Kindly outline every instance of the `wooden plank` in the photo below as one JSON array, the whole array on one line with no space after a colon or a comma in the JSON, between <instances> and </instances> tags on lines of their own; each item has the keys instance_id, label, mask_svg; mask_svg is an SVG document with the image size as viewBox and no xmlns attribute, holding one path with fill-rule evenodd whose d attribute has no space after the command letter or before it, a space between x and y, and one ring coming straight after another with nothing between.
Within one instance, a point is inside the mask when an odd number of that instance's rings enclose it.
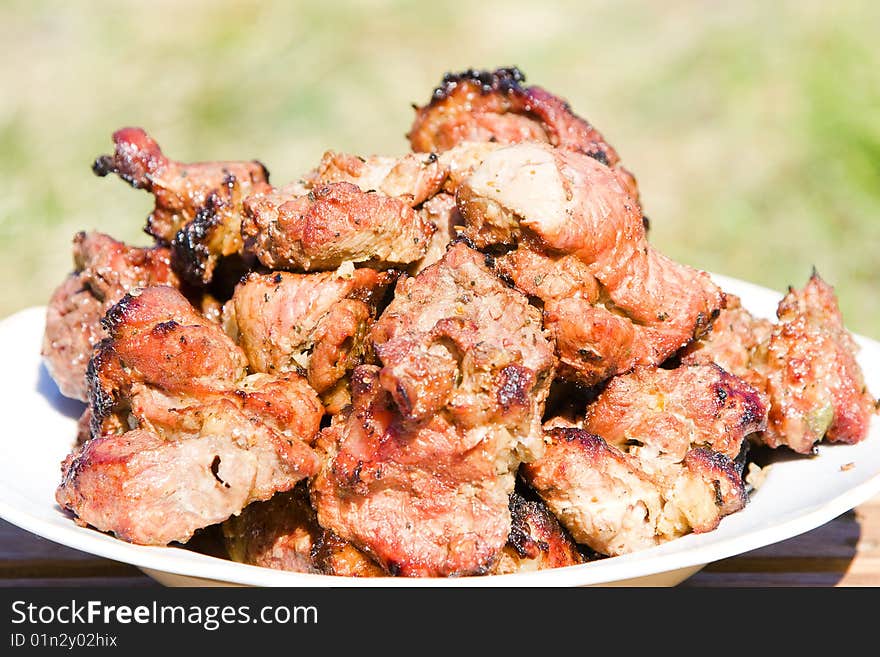
<instances>
[{"instance_id":1,"label":"wooden plank","mask_svg":"<svg viewBox=\"0 0 880 657\"><path fill-rule=\"evenodd\" d=\"M721 588L754 587L766 588L781 587L834 587L839 586L841 579L841 574L832 572L808 573L793 572L785 573L767 573L709 572L701 571L679 585L683 588Z\"/></svg>"},{"instance_id":2,"label":"wooden plank","mask_svg":"<svg viewBox=\"0 0 880 657\"><path fill-rule=\"evenodd\" d=\"M79 577L131 577L139 575L141 571L135 567L128 564L93 557L92 559L74 560L37 560L6 562L0 562L0 579L33 577L38 578Z\"/></svg>"},{"instance_id":3,"label":"wooden plank","mask_svg":"<svg viewBox=\"0 0 880 657\"><path fill-rule=\"evenodd\" d=\"M68 581L84 584L89 581L109 580L131 581L151 580L134 566L99 557L58 544L30 533L4 521L0 521L0 584L8 586L10 582Z\"/></svg>"},{"instance_id":4,"label":"wooden plank","mask_svg":"<svg viewBox=\"0 0 880 657\"><path fill-rule=\"evenodd\" d=\"M94 556L59 544L35 535L5 521L0 520L0 566L4 562L26 559L31 560L42 559L51 560L56 559L67 560L94 559Z\"/></svg>"},{"instance_id":5,"label":"wooden plank","mask_svg":"<svg viewBox=\"0 0 880 657\"><path fill-rule=\"evenodd\" d=\"M816 529L791 539L711 564L681 584L685 587L778 586L880 586L880 495Z\"/></svg>"},{"instance_id":6,"label":"wooden plank","mask_svg":"<svg viewBox=\"0 0 880 657\"><path fill-rule=\"evenodd\" d=\"M159 583L143 574L135 577L121 577L103 578L99 577L81 578L35 578L13 579L0 579L0 588L41 587L86 587L119 588L143 588L162 587Z\"/></svg>"}]
</instances>

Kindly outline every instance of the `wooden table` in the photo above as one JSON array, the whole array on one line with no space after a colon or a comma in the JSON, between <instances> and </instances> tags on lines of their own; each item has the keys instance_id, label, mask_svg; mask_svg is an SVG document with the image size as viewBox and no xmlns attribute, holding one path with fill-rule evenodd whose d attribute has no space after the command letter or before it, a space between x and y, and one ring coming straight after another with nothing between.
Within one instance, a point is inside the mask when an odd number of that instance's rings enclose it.
<instances>
[{"instance_id":1,"label":"wooden table","mask_svg":"<svg viewBox=\"0 0 880 657\"><path fill-rule=\"evenodd\" d=\"M880 586L880 495L857 508L810 532L776 544L711 564L681 584L686 587ZM147 587L159 585L133 566L97 557L62 546L28 533L0 520L0 586L130 586Z\"/></svg>"}]
</instances>

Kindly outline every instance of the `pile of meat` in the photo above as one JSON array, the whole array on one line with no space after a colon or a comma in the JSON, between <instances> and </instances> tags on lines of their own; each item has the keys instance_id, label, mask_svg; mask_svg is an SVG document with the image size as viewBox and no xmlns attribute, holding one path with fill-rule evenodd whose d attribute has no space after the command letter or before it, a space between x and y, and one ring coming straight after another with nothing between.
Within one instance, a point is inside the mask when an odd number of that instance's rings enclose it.
<instances>
[{"instance_id":1,"label":"pile of meat","mask_svg":"<svg viewBox=\"0 0 880 657\"><path fill-rule=\"evenodd\" d=\"M115 175L156 197L145 231L156 240L147 248L128 246L97 232L74 237L74 270L55 292L48 307L43 357L62 394L87 402L75 448L64 462L56 499L78 522L141 545L185 543L205 527L221 532L231 559L273 568L351 576L465 576L553 568L647 548L692 532L708 532L748 502L743 472L750 443L809 454L820 440L851 443L865 439L876 402L867 391L832 289L816 274L780 302L777 323L755 318L706 274L667 258L649 243L636 180L601 134L557 96L526 82L517 68L447 74L417 115L408 134L411 152L399 158L330 152L301 179L276 188L258 161L183 163L171 160L141 128L124 128L112 135L116 150L93 163L97 176Z\"/></svg>"}]
</instances>

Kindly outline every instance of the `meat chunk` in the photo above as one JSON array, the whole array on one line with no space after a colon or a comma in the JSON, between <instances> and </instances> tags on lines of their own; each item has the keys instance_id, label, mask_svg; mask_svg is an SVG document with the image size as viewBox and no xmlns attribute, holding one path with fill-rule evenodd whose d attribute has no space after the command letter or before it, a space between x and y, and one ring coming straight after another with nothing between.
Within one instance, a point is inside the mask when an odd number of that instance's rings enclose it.
<instances>
[{"instance_id":1,"label":"meat chunk","mask_svg":"<svg viewBox=\"0 0 880 657\"><path fill-rule=\"evenodd\" d=\"M132 289L150 285L166 285L177 286L179 282L170 265L170 251L163 247L141 248L128 246L101 233L80 232L73 239L73 256L75 269L54 292L48 305L41 353L48 370L63 395L83 401L87 400L86 369L94 347L106 335L100 323L106 311Z\"/></svg>"},{"instance_id":2,"label":"meat chunk","mask_svg":"<svg viewBox=\"0 0 880 657\"><path fill-rule=\"evenodd\" d=\"M632 174L620 167L618 154L589 122L573 113L567 102L536 86L524 87L525 77L518 68L500 68L493 71L478 71L471 69L463 72L446 74L427 105L416 108L416 116L408 135L413 150L417 152L431 152L446 151L466 141L490 141L505 144L533 141L548 142L556 147L584 153L615 169L634 199L638 199L636 183Z\"/></svg>"},{"instance_id":3,"label":"meat chunk","mask_svg":"<svg viewBox=\"0 0 880 657\"><path fill-rule=\"evenodd\" d=\"M514 430L520 444L518 452L523 457L540 451L540 415L555 365L551 347L540 325L540 313L522 295L506 287L486 266L484 256L461 242L452 246L438 263L415 277L402 279L397 286L394 299L382 314L372 333L378 355L383 365L380 376L383 387L391 394L397 407L407 420L417 422L445 409L460 427L478 427L490 422L504 423Z\"/></svg>"},{"instance_id":4,"label":"meat chunk","mask_svg":"<svg viewBox=\"0 0 880 657\"><path fill-rule=\"evenodd\" d=\"M685 364L698 364L713 363L751 383L762 395L766 393L766 383L760 371L760 365L763 360L761 345L767 342L773 330L773 323L766 319L754 317L749 311L742 307L740 299L733 294L726 294L726 305L714 322L711 331L685 349L681 361Z\"/></svg>"},{"instance_id":5,"label":"meat chunk","mask_svg":"<svg viewBox=\"0 0 880 657\"><path fill-rule=\"evenodd\" d=\"M747 436L765 429L767 425L767 410L758 392L744 381L712 364L679 367L675 369L639 368L629 374L613 378L593 402L588 405L583 427L586 431L602 436L609 444L638 457L646 470L656 469L658 463L681 462L689 451L696 447L704 447L734 460L740 453Z\"/></svg>"},{"instance_id":6,"label":"meat chunk","mask_svg":"<svg viewBox=\"0 0 880 657\"><path fill-rule=\"evenodd\" d=\"M343 182L355 184L364 192L374 191L392 197L396 197L406 201L414 208L439 192L448 175L447 166L434 154L408 154L401 158L378 156L364 157L328 151L315 171L307 180L313 186Z\"/></svg>"},{"instance_id":7,"label":"meat chunk","mask_svg":"<svg viewBox=\"0 0 880 657\"><path fill-rule=\"evenodd\" d=\"M449 244L456 238L463 221L457 209L454 194L458 186L481 162L486 155L499 147L495 143L466 142L440 154L408 154L400 158L373 156L368 158L332 152L326 153L319 167L304 180L309 189L326 183L347 182L357 185L364 192L376 191L404 200L416 209L432 232L424 255L408 267L409 272L414 275L441 258Z\"/></svg>"},{"instance_id":8,"label":"meat chunk","mask_svg":"<svg viewBox=\"0 0 880 657\"><path fill-rule=\"evenodd\" d=\"M876 402L867 389L861 369L856 359L857 347L852 337L844 327L833 288L814 273L804 287L798 290L792 288L779 304L776 324L754 318L744 309L737 307L721 314L719 323L708 336L688 350L681 361L688 363L718 362L746 380L764 393L769 401L769 419L767 429L758 436L759 441L772 447L786 446L798 453L810 453L816 443L825 438L832 442L856 443L867 437L870 419L876 409Z\"/></svg>"},{"instance_id":9,"label":"meat chunk","mask_svg":"<svg viewBox=\"0 0 880 657\"><path fill-rule=\"evenodd\" d=\"M366 552L392 574L441 576L485 573L491 568L508 537L511 522L508 501L518 463L535 458L542 450L540 420L554 365L551 348L541 330L539 314L522 296L506 287L485 267L483 255L462 244L455 244L440 261L417 276L398 282L395 298L373 328L373 339L383 367L360 366L353 375L353 408L321 434L319 442L328 455L327 464L313 482L312 492L320 523Z\"/></svg>"},{"instance_id":10,"label":"meat chunk","mask_svg":"<svg viewBox=\"0 0 880 657\"><path fill-rule=\"evenodd\" d=\"M307 489L301 484L291 491L277 494L269 501L252 503L239 514L228 519L222 526L224 540L229 557L238 562L287 571L354 577L372 577L387 576L386 572L356 547L320 526L309 501ZM514 492L510 495L509 505L512 521L509 538L489 574L504 574L533 571L579 564L587 561L568 533L539 498Z\"/></svg>"},{"instance_id":11,"label":"meat chunk","mask_svg":"<svg viewBox=\"0 0 880 657\"><path fill-rule=\"evenodd\" d=\"M522 473L576 539L605 555L618 555L652 546L688 533L712 531L724 516L739 510L747 503L738 460L749 435L765 428L767 411L755 389L713 364L673 369L638 368L630 374L615 377L587 407L584 418L579 423L556 417L545 423L547 450L543 458L522 467Z\"/></svg>"},{"instance_id":12,"label":"meat chunk","mask_svg":"<svg viewBox=\"0 0 880 657\"><path fill-rule=\"evenodd\" d=\"M439 153L410 153L398 158L379 156L365 157L328 151L317 168L302 179L302 188L308 191L321 185L343 182L355 184L364 192L374 191L403 200L413 207L420 206L440 192L454 193L458 186L487 155L500 147L497 142L465 141Z\"/></svg>"},{"instance_id":13,"label":"meat chunk","mask_svg":"<svg viewBox=\"0 0 880 657\"><path fill-rule=\"evenodd\" d=\"M263 374L246 376L246 360L242 351L215 325L202 318L176 289L157 285L128 294L107 313L104 324L110 336L101 343L89 365L92 438L70 454L62 466L62 481L55 495L59 504L75 513L81 521L135 543L159 545L188 540L197 529L223 521L252 501L269 499L275 492L288 490L301 480L316 473L320 461L308 444L315 438L323 412L316 394L298 375L275 377Z\"/></svg>"},{"instance_id":14,"label":"meat chunk","mask_svg":"<svg viewBox=\"0 0 880 657\"><path fill-rule=\"evenodd\" d=\"M655 483L620 451L607 445L600 437L578 429L553 429L548 432L545 454L535 462L523 466L523 475L542 497L556 516L579 543L585 544L602 554L613 556L654 546L664 534L663 508L664 501Z\"/></svg>"},{"instance_id":15,"label":"meat chunk","mask_svg":"<svg viewBox=\"0 0 880 657\"><path fill-rule=\"evenodd\" d=\"M338 412L348 401L347 385L348 375L356 365L372 360L372 344L368 336L379 305L396 276L394 272L382 272L365 268L334 272L251 274L238 285L232 299L239 342L253 371L273 374L304 370L312 387L332 404L332 412Z\"/></svg>"},{"instance_id":16,"label":"meat chunk","mask_svg":"<svg viewBox=\"0 0 880 657\"><path fill-rule=\"evenodd\" d=\"M382 569L354 546L321 527L311 506L307 487L301 484L291 491L277 494L270 500L249 505L239 515L229 518L223 525L224 540L230 558L238 562L282 570L354 577L372 577L386 575Z\"/></svg>"},{"instance_id":17,"label":"meat chunk","mask_svg":"<svg viewBox=\"0 0 880 657\"><path fill-rule=\"evenodd\" d=\"M488 432L484 439L457 430L449 419L441 415L410 429L400 417L389 394L379 384L378 368L363 365L355 370L352 380L352 407L319 436L318 447L328 454L327 464L313 481L312 494L320 524L369 554L390 574L408 576L447 576L486 573L505 543L510 529L506 487L484 453L498 448L497 432Z\"/></svg>"},{"instance_id":18,"label":"meat chunk","mask_svg":"<svg viewBox=\"0 0 880 657\"><path fill-rule=\"evenodd\" d=\"M100 176L116 173L133 187L146 190L155 196L155 207L147 221L146 232L173 249L175 267L189 283L204 284L211 280L217 263L221 258L241 252L241 205L244 198L268 186L268 171L257 161L242 162L233 161L182 163L167 158L153 139L142 128L126 127L113 133L115 154L98 156L92 168Z\"/></svg>"},{"instance_id":19,"label":"meat chunk","mask_svg":"<svg viewBox=\"0 0 880 657\"><path fill-rule=\"evenodd\" d=\"M610 445L600 437L577 428L550 428L545 438L547 445L544 456L536 461L522 466L523 475L577 541L604 555L614 556L652 547L690 532L712 531L724 516L741 509L746 503L745 491L740 474L732 461L723 455L704 448L695 448L687 452L681 463L668 466L657 473L649 474L641 467L639 459Z\"/></svg>"},{"instance_id":20,"label":"meat chunk","mask_svg":"<svg viewBox=\"0 0 880 657\"><path fill-rule=\"evenodd\" d=\"M534 571L580 564L586 560L569 534L562 526L543 501L532 493L527 497L516 491L510 495L509 506L512 521L509 538L492 569L491 574L505 574Z\"/></svg>"},{"instance_id":21,"label":"meat chunk","mask_svg":"<svg viewBox=\"0 0 880 657\"><path fill-rule=\"evenodd\" d=\"M244 204L245 217L242 226L246 250L256 256L268 268L308 271L334 270L344 262L369 262L384 266L406 265L423 257L434 228L402 198L362 190L350 181L317 185L305 197L280 189L247 199Z\"/></svg>"},{"instance_id":22,"label":"meat chunk","mask_svg":"<svg viewBox=\"0 0 880 657\"><path fill-rule=\"evenodd\" d=\"M415 275L442 258L450 244L457 238L459 229L463 224L463 220L458 212L454 196L449 193L441 192L425 202L420 210L426 221L434 227L434 232L429 242L424 256L409 267L409 273Z\"/></svg>"},{"instance_id":23,"label":"meat chunk","mask_svg":"<svg viewBox=\"0 0 880 657\"><path fill-rule=\"evenodd\" d=\"M584 263L573 255L552 256L522 245L516 249L495 259L495 270L542 307L544 327L552 337L559 360L558 376L562 379L589 387L600 383L615 375L629 371L635 366L655 364L658 357L651 343L652 333L649 328L633 322L612 307L602 287Z\"/></svg>"},{"instance_id":24,"label":"meat chunk","mask_svg":"<svg viewBox=\"0 0 880 657\"><path fill-rule=\"evenodd\" d=\"M564 353L566 369L585 383L596 383L602 377L635 364L657 365L705 331L724 304L724 296L706 274L668 259L648 244L640 209L609 168L591 157L534 143L504 147L489 154L457 191L458 207L467 224L462 233L480 247L522 245L552 258L539 266L554 269L572 264L552 259L571 255L583 265L569 288L575 295L533 289L553 301L549 322ZM557 273L555 277L571 281L571 274ZM587 313L587 321L577 321L580 313ZM512 277L523 286L523 276ZM590 312L588 306L602 308Z\"/></svg>"}]
</instances>

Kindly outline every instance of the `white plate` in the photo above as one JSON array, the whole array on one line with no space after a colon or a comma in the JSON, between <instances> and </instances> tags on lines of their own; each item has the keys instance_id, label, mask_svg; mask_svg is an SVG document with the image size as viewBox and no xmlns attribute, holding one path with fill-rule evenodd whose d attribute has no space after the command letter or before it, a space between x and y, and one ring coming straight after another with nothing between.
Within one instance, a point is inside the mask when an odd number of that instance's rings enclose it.
<instances>
[{"instance_id":1,"label":"white plate","mask_svg":"<svg viewBox=\"0 0 880 657\"><path fill-rule=\"evenodd\" d=\"M762 487L752 497L745 509L724 519L715 531L700 535L690 535L644 551L577 566L523 574L452 579L344 578L287 572L240 564L174 547L149 547L132 545L92 529L80 527L54 501L54 491L60 477L60 464L72 444L81 404L62 398L41 364L39 353L45 309L31 307L0 322L0 340L6 376L0 378L0 397L5 405L0 466L0 515L9 522L55 542L90 553L134 565L164 584L207 584L281 586L509 586L674 585L711 562L784 540L818 527L880 493L880 417L873 417L869 438L856 445L821 445L817 457L780 457L773 464ZM740 281L715 275L718 285L742 298L743 305L759 316L773 318L780 294ZM862 348L859 358L872 393L880 394L880 343L858 336Z\"/></svg>"}]
</instances>

